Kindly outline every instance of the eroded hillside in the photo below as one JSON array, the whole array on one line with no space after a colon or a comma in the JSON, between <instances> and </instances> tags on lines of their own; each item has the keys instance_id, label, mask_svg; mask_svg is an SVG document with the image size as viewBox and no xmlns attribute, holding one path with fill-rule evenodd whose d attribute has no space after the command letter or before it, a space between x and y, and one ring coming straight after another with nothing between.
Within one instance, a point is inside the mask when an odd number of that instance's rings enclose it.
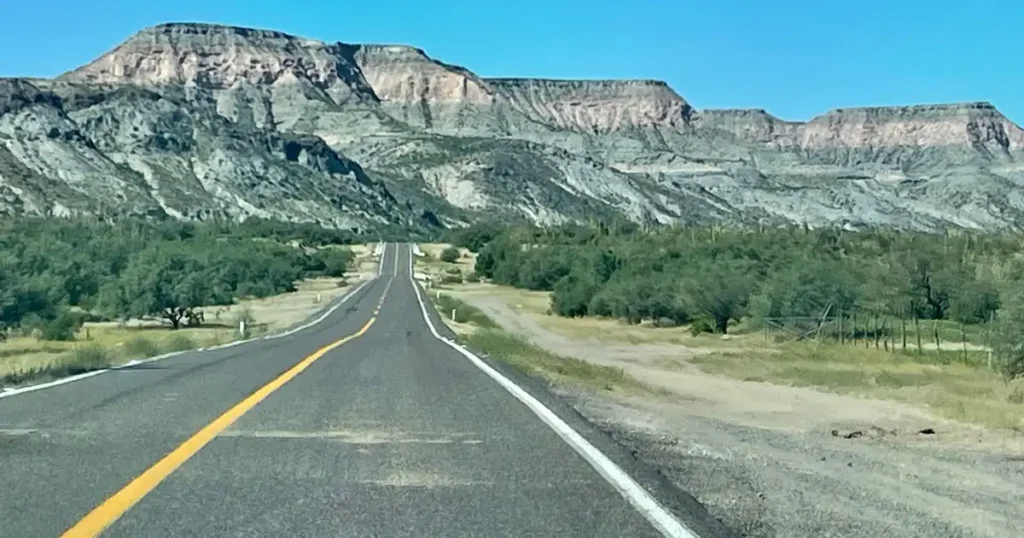
<instances>
[{"instance_id":1,"label":"eroded hillside","mask_svg":"<svg viewBox=\"0 0 1024 538\"><path fill-rule=\"evenodd\" d=\"M638 221L869 226L939 229L950 226L996 230L1024 225L1024 131L988 103L976 103L834 110L807 122L785 122L762 110L698 110L662 81L485 79L462 67L446 64L411 46L326 43L272 31L199 24L168 24L147 28L94 61L52 80L0 80L0 210L10 213L137 213L189 218L249 215L320 222L341 227L453 225L485 215L553 222L619 214Z\"/></svg>"}]
</instances>

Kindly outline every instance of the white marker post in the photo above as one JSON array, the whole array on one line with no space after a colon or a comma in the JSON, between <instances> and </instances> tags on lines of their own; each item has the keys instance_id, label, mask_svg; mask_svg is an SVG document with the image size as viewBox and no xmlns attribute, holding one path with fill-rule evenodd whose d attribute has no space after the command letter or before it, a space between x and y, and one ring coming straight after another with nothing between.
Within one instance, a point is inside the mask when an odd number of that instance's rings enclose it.
<instances>
[{"instance_id":1,"label":"white marker post","mask_svg":"<svg viewBox=\"0 0 1024 538\"><path fill-rule=\"evenodd\" d=\"M451 319L454 323L456 320L455 321L456 316L456 309L453 308L452 310Z\"/></svg>"},{"instance_id":2,"label":"white marker post","mask_svg":"<svg viewBox=\"0 0 1024 538\"><path fill-rule=\"evenodd\" d=\"M243 338L245 337L245 321L240 319L239 324L239 336Z\"/></svg>"}]
</instances>

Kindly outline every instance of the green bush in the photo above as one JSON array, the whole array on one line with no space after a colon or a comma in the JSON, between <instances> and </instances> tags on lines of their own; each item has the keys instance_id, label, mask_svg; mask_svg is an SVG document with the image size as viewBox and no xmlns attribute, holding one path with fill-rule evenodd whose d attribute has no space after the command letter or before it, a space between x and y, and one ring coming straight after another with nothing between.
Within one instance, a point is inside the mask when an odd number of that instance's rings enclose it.
<instances>
[{"instance_id":1,"label":"green bush","mask_svg":"<svg viewBox=\"0 0 1024 538\"><path fill-rule=\"evenodd\" d=\"M690 329L691 335L696 337L704 333L713 333L715 329L714 321L707 316L702 315L695 318L691 324Z\"/></svg>"},{"instance_id":2,"label":"green bush","mask_svg":"<svg viewBox=\"0 0 1024 538\"><path fill-rule=\"evenodd\" d=\"M68 310L63 310L53 319L39 322L39 337L41 340L54 341L71 341L75 339L75 335L77 331L82 325L82 316Z\"/></svg>"},{"instance_id":3,"label":"green bush","mask_svg":"<svg viewBox=\"0 0 1024 538\"><path fill-rule=\"evenodd\" d=\"M460 253L458 249L454 247L448 247L443 250L440 254L440 260L447 263L453 263L457 262L460 257Z\"/></svg>"},{"instance_id":4,"label":"green bush","mask_svg":"<svg viewBox=\"0 0 1024 538\"><path fill-rule=\"evenodd\" d=\"M560 316L567 317L581 317L588 314L588 305L599 290L598 284L588 275L582 275L571 273L555 283L551 299L551 307L553 312Z\"/></svg>"}]
</instances>

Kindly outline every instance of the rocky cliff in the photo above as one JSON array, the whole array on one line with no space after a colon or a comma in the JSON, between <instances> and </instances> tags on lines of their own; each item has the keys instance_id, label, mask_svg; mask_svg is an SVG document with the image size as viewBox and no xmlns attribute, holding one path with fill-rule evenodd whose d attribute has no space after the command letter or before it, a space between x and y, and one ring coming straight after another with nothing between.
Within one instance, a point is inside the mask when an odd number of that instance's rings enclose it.
<instances>
[{"instance_id":1,"label":"rocky cliff","mask_svg":"<svg viewBox=\"0 0 1024 538\"><path fill-rule=\"evenodd\" d=\"M484 216L555 222L618 214L640 221L840 225L850 227L882 225L933 230L951 226L984 229L1024 227L1024 131L986 102L834 110L805 122L784 121L763 110L697 110L665 83L651 80L566 80L483 78L465 68L445 63L412 46L328 43L272 31L183 22L146 28L94 61L51 80L0 80L0 212L164 214L179 218L257 215L354 227L451 225Z\"/></svg>"}]
</instances>

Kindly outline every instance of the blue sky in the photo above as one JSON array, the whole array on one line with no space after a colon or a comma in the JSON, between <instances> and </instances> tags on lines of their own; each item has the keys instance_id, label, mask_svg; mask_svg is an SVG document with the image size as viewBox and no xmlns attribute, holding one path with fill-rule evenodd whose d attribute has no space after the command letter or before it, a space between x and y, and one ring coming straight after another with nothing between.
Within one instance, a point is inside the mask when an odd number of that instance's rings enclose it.
<instances>
[{"instance_id":1,"label":"blue sky","mask_svg":"<svg viewBox=\"0 0 1024 538\"><path fill-rule=\"evenodd\" d=\"M438 59L468 67L481 75L577 78L662 78L697 108L758 107L790 120L806 119L836 107L989 100L1018 123L1024 123L1024 3L1019 0L869 0L840 2L827 0L613 1L600 0L436 1L362 0L357 2L304 0L252 0L235 2L211 0L140 1L116 0L0 0L0 76L52 76L93 59L144 26L171 21L198 21L270 28L328 41L405 43L419 46Z\"/></svg>"}]
</instances>

